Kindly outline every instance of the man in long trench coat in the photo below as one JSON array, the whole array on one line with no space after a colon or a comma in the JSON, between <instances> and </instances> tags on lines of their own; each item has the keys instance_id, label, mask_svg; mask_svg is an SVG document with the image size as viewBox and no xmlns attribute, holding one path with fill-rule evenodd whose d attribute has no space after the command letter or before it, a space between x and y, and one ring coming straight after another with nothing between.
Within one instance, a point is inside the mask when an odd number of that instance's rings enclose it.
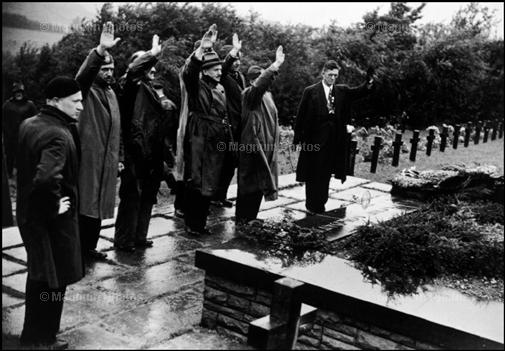
<instances>
[{"instance_id":1,"label":"man in long trench coat","mask_svg":"<svg viewBox=\"0 0 505 351\"><path fill-rule=\"evenodd\" d=\"M84 100L84 109L80 117L78 125L82 151L79 179L80 198L79 211L80 216L79 221L83 252L86 259L106 259L106 254L96 251L101 225L101 220L114 217L115 198L118 167L123 168L119 161L120 133L120 112L117 98L111 87L113 83L114 62L107 50L111 48L118 42L119 38L114 39L114 31L111 21L104 26L99 45L91 51L75 77L81 87Z\"/></svg>"},{"instance_id":2,"label":"man in long trench coat","mask_svg":"<svg viewBox=\"0 0 505 351\"><path fill-rule=\"evenodd\" d=\"M27 264L28 272L25 294L25 316L23 329L20 340L22 346L53 349L63 349L69 344L55 337L59 330L66 286L80 280L84 275L79 236L77 207L79 194L77 185L80 149L78 132L75 123L82 108L82 95L78 83L73 79L65 77L56 77L48 85L45 92L47 104L42 107L39 114L24 121L21 125L19 135L17 186L17 220L20 232L27 254Z\"/></svg>"},{"instance_id":3,"label":"man in long trench coat","mask_svg":"<svg viewBox=\"0 0 505 351\"><path fill-rule=\"evenodd\" d=\"M250 66L247 75L251 84L242 94L242 129L239 147L238 185L238 195L236 209L236 221L240 223L256 219L263 196L268 201L277 199L278 181L277 155L279 144L279 130L277 109L273 100L272 95L268 90L273 80L284 60L282 45L277 49L275 62L265 70L257 66Z\"/></svg>"},{"instance_id":4,"label":"man in long trench coat","mask_svg":"<svg viewBox=\"0 0 505 351\"><path fill-rule=\"evenodd\" d=\"M184 215L187 233L194 235L211 234L205 226L209 210L210 200L218 194L221 176L226 153L226 148L232 139L232 132L227 113L226 95L223 87L220 83L222 72L222 62L217 54L212 48L217 36L216 26L212 25L204 35L199 46L192 54L184 66L182 76L188 95L188 104L189 114L184 137L184 178L186 183L185 210Z\"/></svg>"},{"instance_id":5,"label":"man in long trench coat","mask_svg":"<svg viewBox=\"0 0 505 351\"><path fill-rule=\"evenodd\" d=\"M342 84L335 84L339 71L339 66L335 61L331 60L325 63L322 72L322 81L311 86L305 88L297 113L293 145L301 144L301 149L297 167L296 180L300 182L305 182L306 198L306 209L312 213L323 213L328 199L329 184L332 174L343 183L346 179L348 159L348 146L346 142L347 125L350 120L350 108L352 102L369 94L373 86L372 71L367 72L367 81L357 87L352 88Z\"/></svg>"}]
</instances>

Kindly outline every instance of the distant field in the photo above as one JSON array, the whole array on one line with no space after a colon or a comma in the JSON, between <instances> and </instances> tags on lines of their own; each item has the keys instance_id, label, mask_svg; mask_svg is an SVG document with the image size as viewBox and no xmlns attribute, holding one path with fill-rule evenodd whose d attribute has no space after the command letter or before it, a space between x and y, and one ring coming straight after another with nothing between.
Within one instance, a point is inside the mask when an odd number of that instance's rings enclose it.
<instances>
[{"instance_id":1,"label":"distant field","mask_svg":"<svg viewBox=\"0 0 505 351\"><path fill-rule=\"evenodd\" d=\"M2 27L2 52L8 52L15 54L25 41L29 41L35 48L39 48L47 43L51 45L59 41L66 33L59 33L44 31L31 30L18 28Z\"/></svg>"}]
</instances>

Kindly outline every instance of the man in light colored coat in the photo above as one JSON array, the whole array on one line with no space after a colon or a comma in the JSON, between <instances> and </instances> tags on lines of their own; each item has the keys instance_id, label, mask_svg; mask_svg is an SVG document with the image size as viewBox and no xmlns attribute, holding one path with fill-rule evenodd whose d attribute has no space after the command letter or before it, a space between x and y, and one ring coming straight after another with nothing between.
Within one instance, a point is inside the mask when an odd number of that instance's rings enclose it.
<instances>
[{"instance_id":1,"label":"man in light colored coat","mask_svg":"<svg viewBox=\"0 0 505 351\"><path fill-rule=\"evenodd\" d=\"M118 102L115 94L111 87L113 81L114 62L107 50L111 48L118 42L119 38L114 39L114 31L112 23L108 22L104 26L99 45L91 51L75 77L81 87L84 100L84 109L79 120L78 126L81 143L81 162L79 176L80 201L79 206L79 221L83 253L86 259L104 259L107 255L96 250L102 219L113 218L114 214L117 176L123 166L119 162L120 130L120 114Z\"/></svg>"}]
</instances>

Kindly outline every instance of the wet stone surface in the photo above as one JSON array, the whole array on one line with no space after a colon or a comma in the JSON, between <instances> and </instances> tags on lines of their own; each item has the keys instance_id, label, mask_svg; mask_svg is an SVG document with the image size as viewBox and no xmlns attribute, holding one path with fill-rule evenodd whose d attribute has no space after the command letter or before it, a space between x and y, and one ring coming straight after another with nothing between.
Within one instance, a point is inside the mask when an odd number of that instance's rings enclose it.
<instances>
[{"instance_id":1,"label":"wet stone surface","mask_svg":"<svg viewBox=\"0 0 505 351\"><path fill-rule=\"evenodd\" d=\"M235 340L199 326L202 308L204 271L194 267L195 250L203 248L228 247L232 249L238 244L234 219L236 207L226 208L211 206L207 225L214 234L209 236L193 236L185 233L184 219L174 217L173 198L163 185L159 195L164 199L154 206L148 236L154 242L154 246L130 254L113 249L114 219L104 219L97 249L107 254L107 261L86 262L86 275L82 280L68 287L61 322L61 337L70 342L70 349L136 349L252 349L242 341ZM258 218L278 221L284 218L327 230L329 240L350 234L355 227L369 218L384 218L400 211L414 209L417 203L393 198L388 194L388 186L349 176L345 183L332 179L330 185L330 197L326 205L326 213L315 216L309 215L305 208L305 188L303 183L296 183L294 174L279 177L279 198L275 201L262 201ZM26 281L26 253L17 227L2 229L3 278L2 337L4 347L16 348L22 327L24 315L24 293ZM369 206L365 209L354 199L367 189L372 196ZM227 198L234 198L236 194L236 185L231 185ZM280 262L276 258L269 258L265 260L276 267Z\"/></svg>"}]
</instances>

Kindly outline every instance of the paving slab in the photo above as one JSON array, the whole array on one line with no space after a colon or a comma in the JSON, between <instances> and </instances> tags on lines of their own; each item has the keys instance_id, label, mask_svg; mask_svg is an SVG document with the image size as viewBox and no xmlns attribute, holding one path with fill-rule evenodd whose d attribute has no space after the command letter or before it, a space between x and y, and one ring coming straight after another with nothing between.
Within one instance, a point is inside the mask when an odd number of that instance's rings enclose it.
<instances>
[{"instance_id":1,"label":"paving slab","mask_svg":"<svg viewBox=\"0 0 505 351\"><path fill-rule=\"evenodd\" d=\"M375 182L370 182L372 183L363 184L362 187L365 188L382 191L385 192L390 192L392 188L392 184L383 183Z\"/></svg>"},{"instance_id":2,"label":"paving slab","mask_svg":"<svg viewBox=\"0 0 505 351\"><path fill-rule=\"evenodd\" d=\"M277 207L269 210L260 211L257 217L258 219L280 220L288 218L289 219L295 220L307 217L307 213L293 209L280 207Z\"/></svg>"},{"instance_id":3,"label":"paving slab","mask_svg":"<svg viewBox=\"0 0 505 351\"><path fill-rule=\"evenodd\" d=\"M2 293L2 308L10 307L13 306L17 305L22 304L24 303L24 299L14 297L6 293Z\"/></svg>"},{"instance_id":4,"label":"paving slab","mask_svg":"<svg viewBox=\"0 0 505 351\"><path fill-rule=\"evenodd\" d=\"M390 194L384 192L371 189L364 188L359 186L353 188L337 192L332 192L330 195L331 197L347 201L354 202L359 202L362 196L366 193L370 193L371 199L379 197L390 197Z\"/></svg>"},{"instance_id":5,"label":"paving slab","mask_svg":"<svg viewBox=\"0 0 505 351\"><path fill-rule=\"evenodd\" d=\"M184 350L188 349L201 350L253 350L256 349L238 340L222 334L218 334L216 331L207 329L205 328L197 327L192 330L182 335L147 348L153 350Z\"/></svg>"},{"instance_id":6,"label":"paving slab","mask_svg":"<svg viewBox=\"0 0 505 351\"><path fill-rule=\"evenodd\" d=\"M23 325L24 319L24 313L25 309L24 304L20 306L12 308L2 308L2 335L8 335L15 336L17 339L21 333ZM5 346L3 344L2 348Z\"/></svg>"},{"instance_id":7,"label":"paving slab","mask_svg":"<svg viewBox=\"0 0 505 351\"><path fill-rule=\"evenodd\" d=\"M142 342L141 340L136 340L128 336L119 334L112 333L106 330L106 324L99 322L97 323L83 326L61 334L61 338L69 341L69 350L76 350L87 349L91 350L98 349L139 349Z\"/></svg>"},{"instance_id":8,"label":"paving slab","mask_svg":"<svg viewBox=\"0 0 505 351\"><path fill-rule=\"evenodd\" d=\"M331 178L329 188L334 191L340 191L344 190L361 185L368 183L370 183L370 180L355 177L351 176L347 176L346 180L343 184L340 180L334 178L334 177Z\"/></svg>"},{"instance_id":9,"label":"paving slab","mask_svg":"<svg viewBox=\"0 0 505 351\"><path fill-rule=\"evenodd\" d=\"M12 226L14 227L3 228L2 231L2 249L13 246L23 244L23 242L17 226Z\"/></svg>"},{"instance_id":10,"label":"paving slab","mask_svg":"<svg viewBox=\"0 0 505 351\"><path fill-rule=\"evenodd\" d=\"M161 237L153 238L153 246L149 248L139 249L132 253L115 250L108 252L108 259L116 264L132 266L133 267L150 266L168 261L183 252L190 251L202 247L202 244L197 241L177 236L165 236Z\"/></svg>"},{"instance_id":11,"label":"paving slab","mask_svg":"<svg viewBox=\"0 0 505 351\"><path fill-rule=\"evenodd\" d=\"M26 250L23 245L22 247L18 247L9 249L2 250L2 253L7 255L11 257L26 263L27 259L27 255Z\"/></svg>"},{"instance_id":12,"label":"paving slab","mask_svg":"<svg viewBox=\"0 0 505 351\"><path fill-rule=\"evenodd\" d=\"M27 266L19 264L7 259L3 258L2 259L2 276L5 276L10 275L15 273L19 273L23 272L27 270Z\"/></svg>"},{"instance_id":13,"label":"paving slab","mask_svg":"<svg viewBox=\"0 0 505 351\"><path fill-rule=\"evenodd\" d=\"M2 285L15 290L20 293L24 294L26 286L27 271L26 273L22 273L11 275L7 277L2 277Z\"/></svg>"},{"instance_id":14,"label":"paving slab","mask_svg":"<svg viewBox=\"0 0 505 351\"><path fill-rule=\"evenodd\" d=\"M331 198L330 197L325 205L325 209L327 213L328 212L339 208L348 206L351 202ZM305 201L299 201L294 203L293 203L286 206L288 208L294 209L306 212L308 211L305 205Z\"/></svg>"}]
</instances>

